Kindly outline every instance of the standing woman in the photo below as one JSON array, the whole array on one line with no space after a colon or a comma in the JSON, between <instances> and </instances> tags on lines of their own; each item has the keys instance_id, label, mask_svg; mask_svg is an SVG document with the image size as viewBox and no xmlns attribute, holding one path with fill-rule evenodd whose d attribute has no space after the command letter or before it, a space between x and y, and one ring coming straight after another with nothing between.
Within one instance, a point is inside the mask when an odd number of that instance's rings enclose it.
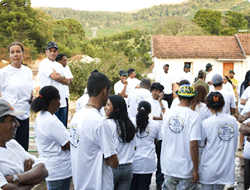
<instances>
[{"instance_id":1,"label":"standing woman","mask_svg":"<svg viewBox=\"0 0 250 190\"><path fill-rule=\"evenodd\" d=\"M114 138L115 146L117 150L119 162L119 165L117 169L112 168L114 180L114 190L129 190L130 184L133 176L132 163L134 159L135 141L135 128L128 116L126 103L123 97L119 95L110 95L105 108L105 112L107 117L108 117L107 121L108 121L111 128L112 134Z\"/></svg>"},{"instance_id":2,"label":"standing woman","mask_svg":"<svg viewBox=\"0 0 250 190\"><path fill-rule=\"evenodd\" d=\"M37 117L35 121L35 136L36 144L38 149L39 157L45 165L49 173L49 175L46 179L47 186L48 190L69 190L72 176L71 166L70 147L70 135L66 128L65 128L63 124L57 117L54 113L59 109L60 105L60 96L58 91L55 87L51 86L45 86L40 90L39 95L32 103L32 109L36 112L40 112Z\"/></svg>"},{"instance_id":3,"label":"standing woman","mask_svg":"<svg viewBox=\"0 0 250 190\"><path fill-rule=\"evenodd\" d=\"M17 130L15 138L20 145L27 151L28 150L29 136L29 125L30 107L30 103L32 99L33 91L33 77L31 69L23 65L24 48L22 44L18 42L12 42L8 47L9 56L12 62L7 66L0 70L0 91L3 99L10 103L16 111L25 111L24 115L17 116L17 119L20 125L20 126Z\"/></svg>"},{"instance_id":4,"label":"standing woman","mask_svg":"<svg viewBox=\"0 0 250 190\"><path fill-rule=\"evenodd\" d=\"M63 87L65 91L66 105L67 106L60 109L63 109L64 116L65 116L63 121L64 121L63 123L67 129L68 115L68 108L69 90L69 85L72 85L73 83L73 78L74 78L72 74L68 65L67 64L67 58L65 54L59 53L56 58L55 61L56 61L61 64L62 64L64 70L65 76L64 83Z\"/></svg>"},{"instance_id":5,"label":"standing woman","mask_svg":"<svg viewBox=\"0 0 250 190\"><path fill-rule=\"evenodd\" d=\"M223 79L223 90L227 91L233 94L235 98L235 94L233 89L232 82L229 78L228 76L224 76Z\"/></svg>"},{"instance_id":6,"label":"standing woman","mask_svg":"<svg viewBox=\"0 0 250 190\"><path fill-rule=\"evenodd\" d=\"M151 182L152 173L156 171L157 168L155 154L155 139L159 139L159 132L160 128L157 122L153 120L148 117L151 111L151 106L149 102L145 101L141 101L138 106L138 113L135 118L131 119L136 127L136 146L135 155L133 163L133 178L131 183L130 190L140 190L138 189L148 190Z\"/></svg>"},{"instance_id":7,"label":"standing woman","mask_svg":"<svg viewBox=\"0 0 250 190\"><path fill-rule=\"evenodd\" d=\"M228 114L222 112L223 107L225 103L222 95L218 92L211 92L206 99L207 105L213 115L202 122L202 125L204 132L202 135L202 140L207 142L204 149L203 153L201 157L201 161L199 169L199 174L201 186L201 190L223 190L226 184L234 185L235 165L235 154L237 146L238 138L238 127L237 120L232 116Z\"/></svg>"}]
</instances>

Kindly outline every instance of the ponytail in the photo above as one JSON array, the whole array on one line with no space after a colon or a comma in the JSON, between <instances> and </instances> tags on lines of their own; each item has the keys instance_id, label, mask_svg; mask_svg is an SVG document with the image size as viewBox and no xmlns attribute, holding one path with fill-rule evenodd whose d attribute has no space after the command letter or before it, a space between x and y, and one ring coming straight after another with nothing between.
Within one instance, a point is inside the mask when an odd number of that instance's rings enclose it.
<instances>
[{"instance_id":1,"label":"ponytail","mask_svg":"<svg viewBox=\"0 0 250 190\"><path fill-rule=\"evenodd\" d=\"M138 106L138 112L136 116L136 117L137 133L138 131L141 135L141 133L145 132L146 127L147 127L149 122L149 118L148 116L151 111L151 106L149 102L145 101L141 101Z\"/></svg>"}]
</instances>

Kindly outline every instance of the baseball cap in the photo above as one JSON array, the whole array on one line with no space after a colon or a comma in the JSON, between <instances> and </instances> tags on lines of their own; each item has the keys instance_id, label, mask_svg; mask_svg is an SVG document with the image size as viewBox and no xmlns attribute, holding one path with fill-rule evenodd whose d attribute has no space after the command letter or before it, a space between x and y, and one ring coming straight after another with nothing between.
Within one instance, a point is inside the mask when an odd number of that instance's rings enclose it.
<instances>
[{"instance_id":1,"label":"baseball cap","mask_svg":"<svg viewBox=\"0 0 250 190\"><path fill-rule=\"evenodd\" d=\"M230 70L229 73L231 73L235 74L236 73L232 70Z\"/></svg>"},{"instance_id":2,"label":"baseball cap","mask_svg":"<svg viewBox=\"0 0 250 190\"><path fill-rule=\"evenodd\" d=\"M2 99L0 99L0 117L2 117L6 115L18 116L22 115L26 113L26 111L23 111L19 112L15 111L13 107L6 101Z\"/></svg>"},{"instance_id":3,"label":"baseball cap","mask_svg":"<svg viewBox=\"0 0 250 190\"><path fill-rule=\"evenodd\" d=\"M206 66L206 68L209 68L213 66L211 63L208 63Z\"/></svg>"},{"instance_id":4,"label":"baseball cap","mask_svg":"<svg viewBox=\"0 0 250 190\"><path fill-rule=\"evenodd\" d=\"M187 85L186 84L181 86L178 88L180 89L175 92L178 96L185 97L192 97L198 94L198 93L194 88L193 86Z\"/></svg>"},{"instance_id":5,"label":"baseball cap","mask_svg":"<svg viewBox=\"0 0 250 190\"><path fill-rule=\"evenodd\" d=\"M47 50L54 47L54 48L58 49L58 47L56 43L52 41L50 41L47 45L46 51Z\"/></svg>"},{"instance_id":6,"label":"baseball cap","mask_svg":"<svg viewBox=\"0 0 250 190\"><path fill-rule=\"evenodd\" d=\"M120 70L119 73L120 76L128 76L128 74L126 70Z\"/></svg>"},{"instance_id":7,"label":"baseball cap","mask_svg":"<svg viewBox=\"0 0 250 190\"><path fill-rule=\"evenodd\" d=\"M150 87L150 91L154 90L152 89L157 89L161 92L163 92L164 88L165 87L158 82L154 82Z\"/></svg>"},{"instance_id":8,"label":"baseball cap","mask_svg":"<svg viewBox=\"0 0 250 190\"><path fill-rule=\"evenodd\" d=\"M221 75L217 74L215 74L212 78L212 84L219 84L223 82L223 79Z\"/></svg>"},{"instance_id":9,"label":"baseball cap","mask_svg":"<svg viewBox=\"0 0 250 190\"><path fill-rule=\"evenodd\" d=\"M184 68L190 68L190 64L185 63Z\"/></svg>"}]
</instances>

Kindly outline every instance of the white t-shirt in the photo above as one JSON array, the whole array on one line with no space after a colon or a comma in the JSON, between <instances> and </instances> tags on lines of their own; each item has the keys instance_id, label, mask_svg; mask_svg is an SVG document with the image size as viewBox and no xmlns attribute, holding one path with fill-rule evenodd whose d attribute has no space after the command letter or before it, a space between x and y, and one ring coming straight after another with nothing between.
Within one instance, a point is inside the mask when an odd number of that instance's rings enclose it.
<instances>
[{"instance_id":1,"label":"white t-shirt","mask_svg":"<svg viewBox=\"0 0 250 190\"><path fill-rule=\"evenodd\" d=\"M138 106L141 101L145 101L147 99L151 97L151 94L149 90L142 88L138 89L131 90L128 96L127 105L129 107L128 110L128 114L130 118L136 117L137 112L138 112L137 110Z\"/></svg>"},{"instance_id":2,"label":"white t-shirt","mask_svg":"<svg viewBox=\"0 0 250 190\"><path fill-rule=\"evenodd\" d=\"M179 105L180 103L180 99L178 97L174 99L171 105L171 109L174 107Z\"/></svg>"},{"instance_id":3,"label":"white t-shirt","mask_svg":"<svg viewBox=\"0 0 250 190\"><path fill-rule=\"evenodd\" d=\"M233 116L223 113L218 113L217 116L215 114L202 122L202 126L204 129L205 133L203 134L202 141L207 140L207 143L204 149L201 159L199 170L200 183L205 184L234 184L235 156L238 140L238 127L237 120Z\"/></svg>"},{"instance_id":4,"label":"white t-shirt","mask_svg":"<svg viewBox=\"0 0 250 190\"><path fill-rule=\"evenodd\" d=\"M224 107L223 108L223 112L229 114L229 115L231 114L230 109L231 108L236 108L236 104L235 102L234 95L226 91L222 90L214 90L214 92L220 92L222 95L224 99L225 103Z\"/></svg>"},{"instance_id":5,"label":"white t-shirt","mask_svg":"<svg viewBox=\"0 0 250 190\"><path fill-rule=\"evenodd\" d=\"M58 89L60 96L60 108L66 107L65 90L62 84L54 80L50 77L51 73L56 72L63 76L65 76L64 70L62 65L59 63L55 61L54 62L48 59L49 58L44 58L40 63L38 71L39 71L41 84L41 88L43 88L45 86L51 85Z\"/></svg>"},{"instance_id":6,"label":"white t-shirt","mask_svg":"<svg viewBox=\"0 0 250 190\"><path fill-rule=\"evenodd\" d=\"M64 66L66 67L63 67L64 72L62 73L65 73L65 78L69 79L73 79L74 78L68 65ZM65 91L65 97L68 98L69 98L69 86L67 85L63 85L63 87Z\"/></svg>"},{"instance_id":7,"label":"white t-shirt","mask_svg":"<svg viewBox=\"0 0 250 190\"><path fill-rule=\"evenodd\" d=\"M209 72L206 72L206 83L210 82L211 80L212 82L212 78L215 74L215 73L211 71L212 72L207 73ZM214 90L214 87L212 83L211 85L209 84L208 83L209 87L209 92L208 93Z\"/></svg>"},{"instance_id":8,"label":"white t-shirt","mask_svg":"<svg viewBox=\"0 0 250 190\"><path fill-rule=\"evenodd\" d=\"M165 108L165 112L163 115L162 111L159 101L152 98L152 97L148 99L145 100L148 101L151 105L151 114L150 112L149 116L160 117L162 113L163 117L164 118L167 113L169 108L168 107L168 102L164 100L161 100L162 103L164 108ZM160 128L159 140L162 140L162 135L161 131L162 121L164 120L155 120L158 124L158 125Z\"/></svg>"},{"instance_id":9,"label":"white t-shirt","mask_svg":"<svg viewBox=\"0 0 250 190\"><path fill-rule=\"evenodd\" d=\"M120 79L116 84L115 82L114 89L115 93L117 96L119 92L120 94L124 88L125 85L121 82L121 81ZM127 86L125 94L128 95L130 90L130 87L127 83Z\"/></svg>"},{"instance_id":10,"label":"white t-shirt","mask_svg":"<svg viewBox=\"0 0 250 190\"><path fill-rule=\"evenodd\" d=\"M169 94L173 93L172 84L175 83L175 82L172 76L169 75L169 72L168 74L164 73L163 72L159 79L159 83L164 86L164 94Z\"/></svg>"},{"instance_id":11,"label":"white t-shirt","mask_svg":"<svg viewBox=\"0 0 250 190\"><path fill-rule=\"evenodd\" d=\"M167 116L164 118L162 128L163 133L163 137L161 153L161 165L162 173L171 176L181 178L192 178L193 165L190 153L190 141L201 140L201 119L198 113L194 111L187 107L176 106L169 111Z\"/></svg>"},{"instance_id":12,"label":"white t-shirt","mask_svg":"<svg viewBox=\"0 0 250 190\"><path fill-rule=\"evenodd\" d=\"M199 105L196 105L195 110L201 117L201 119L202 121L207 118L213 115L210 111L205 103L201 102L200 103Z\"/></svg>"},{"instance_id":13,"label":"white t-shirt","mask_svg":"<svg viewBox=\"0 0 250 190\"><path fill-rule=\"evenodd\" d=\"M88 94L84 94L77 100L76 105L76 112L83 108L88 102L89 100L89 95Z\"/></svg>"},{"instance_id":14,"label":"white t-shirt","mask_svg":"<svg viewBox=\"0 0 250 190\"><path fill-rule=\"evenodd\" d=\"M240 98L243 99L244 99L248 100L250 97L250 86L248 86L245 90ZM244 105L243 105L239 103L239 105L242 107L240 108L244 108ZM240 103L240 100L239 101Z\"/></svg>"},{"instance_id":15,"label":"white t-shirt","mask_svg":"<svg viewBox=\"0 0 250 190\"><path fill-rule=\"evenodd\" d=\"M74 151L70 153L76 155L72 156L72 165L73 177L74 185L75 189L110 190L114 189L113 188L113 174L111 168L106 163L104 159L111 157L113 155L117 154L112 137L112 133L107 121L103 118L98 110L93 108L83 108L75 114L71 123L71 128L77 128L77 130L70 130L73 132L71 140L71 147L74 147Z\"/></svg>"},{"instance_id":16,"label":"white t-shirt","mask_svg":"<svg viewBox=\"0 0 250 190\"><path fill-rule=\"evenodd\" d=\"M138 131L136 134L136 147L134 159L132 166L133 168L133 173L138 174L149 174L155 172L157 167L156 166L155 146L154 141L155 138L158 139L160 130L159 131L158 123L151 119L149 119L149 123L145 131L141 135ZM133 118L131 120L136 127L136 120L137 119Z\"/></svg>"},{"instance_id":17,"label":"white t-shirt","mask_svg":"<svg viewBox=\"0 0 250 190\"><path fill-rule=\"evenodd\" d=\"M127 79L129 87L131 87L128 89L132 90L135 89L138 84L140 84L140 80L139 80L136 78L131 79L129 76ZM130 90L128 93L129 95Z\"/></svg>"},{"instance_id":18,"label":"white t-shirt","mask_svg":"<svg viewBox=\"0 0 250 190\"><path fill-rule=\"evenodd\" d=\"M118 135L116 123L115 123L114 119L107 119L108 122L111 129L114 142L115 147L117 151L119 161L119 165L122 164L132 163L134 159L134 154L135 146L135 136L133 140L128 143L124 143L123 144L122 139L120 139Z\"/></svg>"},{"instance_id":19,"label":"white t-shirt","mask_svg":"<svg viewBox=\"0 0 250 190\"><path fill-rule=\"evenodd\" d=\"M250 99L248 99L243 109L240 113L240 115L244 115L246 113L250 111Z\"/></svg>"},{"instance_id":20,"label":"white t-shirt","mask_svg":"<svg viewBox=\"0 0 250 190\"><path fill-rule=\"evenodd\" d=\"M245 159L250 159L250 142L249 141L245 139L245 143L244 147L243 156ZM250 122L250 118L246 120L243 122L246 126L248 122L249 123Z\"/></svg>"},{"instance_id":21,"label":"white t-shirt","mask_svg":"<svg viewBox=\"0 0 250 190\"><path fill-rule=\"evenodd\" d=\"M10 65L9 65L0 70L0 91L3 99L10 103L14 108L17 111L26 111L26 113L20 116L17 116L17 118L22 120L27 119L30 115L30 107L29 100L31 100L31 95L33 91L33 75L31 69L21 64L21 68L16 68Z\"/></svg>"},{"instance_id":22,"label":"white t-shirt","mask_svg":"<svg viewBox=\"0 0 250 190\"><path fill-rule=\"evenodd\" d=\"M46 181L52 181L56 180L65 179L72 176L70 157L70 150L63 151L62 148L70 139L70 135L69 133L61 121L54 115L47 111L41 111L38 115L35 121L35 126L34 130L35 132L35 138L38 151L39 155L39 159L43 161L48 171L49 175L46 179Z\"/></svg>"},{"instance_id":23,"label":"white t-shirt","mask_svg":"<svg viewBox=\"0 0 250 190\"><path fill-rule=\"evenodd\" d=\"M233 94L235 98L235 94L231 83L227 82L226 84L223 84L223 88L222 89Z\"/></svg>"},{"instance_id":24,"label":"white t-shirt","mask_svg":"<svg viewBox=\"0 0 250 190\"><path fill-rule=\"evenodd\" d=\"M180 80L177 82L180 82L182 80L187 80L191 83L190 84L194 83L194 81L193 77L190 72L186 73L187 72L183 71L180 76Z\"/></svg>"}]
</instances>

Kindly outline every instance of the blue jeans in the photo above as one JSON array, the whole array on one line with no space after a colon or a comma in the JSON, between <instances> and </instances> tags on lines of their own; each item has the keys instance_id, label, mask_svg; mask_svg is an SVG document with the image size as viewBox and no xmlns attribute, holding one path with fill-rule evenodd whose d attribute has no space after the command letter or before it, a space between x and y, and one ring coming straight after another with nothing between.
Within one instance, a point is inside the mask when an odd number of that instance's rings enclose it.
<instances>
[{"instance_id":1,"label":"blue jeans","mask_svg":"<svg viewBox=\"0 0 250 190\"><path fill-rule=\"evenodd\" d=\"M72 177L69 177L69 178L53 181L46 181L47 186L47 190L69 190L70 188L71 181Z\"/></svg>"},{"instance_id":2,"label":"blue jeans","mask_svg":"<svg viewBox=\"0 0 250 190\"><path fill-rule=\"evenodd\" d=\"M134 172L133 177L130 187L130 190L149 190L149 189L151 182L152 173L150 174L135 174Z\"/></svg>"},{"instance_id":3,"label":"blue jeans","mask_svg":"<svg viewBox=\"0 0 250 190\"><path fill-rule=\"evenodd\" d=\"M120 164L117 169L112 168L114 180L114 190L129 190L130 185L133 175L132 164Z\"/></svg>"},{"instance_id":4,"label":"blue jeans","mask_svg":"<svg viewBox=\"0 0 250 190\"><path fill-rule=\"evenodd\" d=\"M54 113L63 124L67 129L67 123L66 119L67 107L62 107L64 108L59 108L57 112Z\"/></svg>"}]
</instances>

